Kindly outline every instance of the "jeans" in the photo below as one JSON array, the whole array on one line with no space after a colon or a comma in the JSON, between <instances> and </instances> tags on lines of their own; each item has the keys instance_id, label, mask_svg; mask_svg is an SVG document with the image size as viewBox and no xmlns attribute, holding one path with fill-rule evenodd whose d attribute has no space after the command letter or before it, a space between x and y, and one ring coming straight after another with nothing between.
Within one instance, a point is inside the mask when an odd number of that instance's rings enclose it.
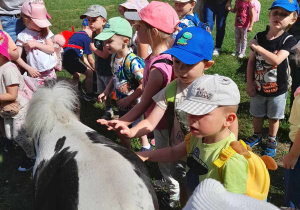
<instances>
[{"instance_id":1,"label":"jeans","mask_svg":"<svg viewBox=\"0 0 300 210\"><path fill-rule=\"evenodd\" d=\"M212 32L214 25L215 18L216 20L216 43L215 48L221 48L225 34L226 20L229 11L225 9L225 5L227 4L223 4L217 5L219 4L211 5L205 3L204 8L204 22L208 24Z\"/></svg>"},{"instance_id":2,"label":"jeans","mask_svg":"<svg viewBox=\"0 0 300 210\"><path fill-rule=\"evenodd\" d=\"M3 30L9 34L14 41L15 42L16 42L18 34L25 29L25 24L24 26L23 20L22 18L18 18L15 16L0 16L0 19L2 24Z\"/></svg>"},{"instance_id":3,"label":"jeans","mask_svg":"<svg viewBox=\"0 0 300 210\"><path fill-rule=\"evenodd\" d=\"M300 158L299 158L293 170L291 169L285 169L284 180L284 206L293 208L300 209L300 163Z\"/></svg>"}]
</instances>

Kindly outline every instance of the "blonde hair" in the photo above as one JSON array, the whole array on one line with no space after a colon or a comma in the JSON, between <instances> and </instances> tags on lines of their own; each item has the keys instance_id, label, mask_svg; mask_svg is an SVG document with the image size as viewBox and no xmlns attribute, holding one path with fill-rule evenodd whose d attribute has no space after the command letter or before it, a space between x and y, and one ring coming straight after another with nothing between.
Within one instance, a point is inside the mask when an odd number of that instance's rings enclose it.
<instances>
[{"instance_id":1,"label":"blonde hair","mask_svg":"<svg viewBox=\"0 0 300 210\"><path fill-rule=\"evenodd\" d=\"M44 28L40 28L39 26L40 30L41 31L37 31L39 32L41 37L43 38L47 38L45 37L47 36L49 32L49 28L48 27ZM28 16L22 13L21 12L21 16L23 19L24 23L26 26L27 28L27 24L31 21L33 20Z\"/></svg>"}]
</instances>

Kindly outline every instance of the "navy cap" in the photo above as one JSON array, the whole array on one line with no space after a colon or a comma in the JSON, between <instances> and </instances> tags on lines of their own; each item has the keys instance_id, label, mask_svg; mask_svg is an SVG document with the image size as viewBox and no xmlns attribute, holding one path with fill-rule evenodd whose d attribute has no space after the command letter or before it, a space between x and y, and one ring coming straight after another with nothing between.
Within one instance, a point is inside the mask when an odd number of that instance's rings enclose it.
<instances>
[{"instance_id":1,"label":"navy cap","mask_svg":"<svg viewBox=\"0 0 300 210\"><path fill-rule=\"evenodd\" d=\"M275 7L280 7L285 9L290 12L292 12L296 11L298 15L299 13L299 6L296 0L275 0L272 5L269 9L270 10Z\"/></svg>"},{"instance_id":2,"label":"navy cap","mask_svg":"<svg viewBox=\"0 0 300 210\"><path fill-rule=\"evenodd\" d=\"M178 59L182 62L186 64L192 65L197 63L205 59L208 60L212 60L212 56L214 48L214 43L212 35L207 31L201 27L194 26L196 27L190 27L182 29L177 35L172 47L164 52L164 54L170 54Z\"/></svg>"}]
</instances>

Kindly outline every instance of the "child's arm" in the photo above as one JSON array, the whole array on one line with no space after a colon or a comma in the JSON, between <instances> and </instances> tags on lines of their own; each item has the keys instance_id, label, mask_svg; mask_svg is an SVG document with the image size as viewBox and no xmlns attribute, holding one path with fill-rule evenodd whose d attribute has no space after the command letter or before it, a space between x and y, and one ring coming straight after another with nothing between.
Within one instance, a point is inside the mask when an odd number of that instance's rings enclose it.
<instances>
[{"instance_id":1,"label":"child's arm","mask_svg":"<svg viewBox=\"0 0 300 210\"><path fill-rule=\"evenodd\" d=\"M250 24L247 31L250 32L252 31L252 29L254 22L255 11L254 7L251 7L249 13L250 11Z\"/></svg>"},{"instance_id":2,"label":"child's arm","mask_svg":"<svg viewBox=\"0 0 300 210\"><path fill-rule=\"evenodd\" d=\"M109 53L106 48L107 47L103 47L103 50L100 50L95 47L94 43L90 43L90 48L92 51L94 53L98 56L104 59L108 58L110 54Z\"/></svg>"},{"instance_id":3,"label":"child's arm","mask_svg":"<svg viewBox=\"0 0 300 210\"><path fill-rule=\"evenodd\" d=\"M233 9L232 7L230 11L233 13L236 13L237 9L236 7L237 5L236 6L237 1L236 3L237 0L235 1L235 5Z\"/></svg>"},{"instance_id":4,"label":"child's arm","mask_svg":"<svg viewBox=\"0 0 300 210\"><path fill-rule=\"evenodd\" d=\"M0 95L0 101L2 102L15 101L17 99L18 93L18 86L20 85L16 84L12 84L14 85L6 86L6 93Z\"/></svg>"},{"instance_id":5,"label":"child's arm","mask_svg":"<svg viewBox=\"0 0 300 210\"><path fill-rule=\"evenodd\" d=\"M84 55L80 58L85 65L92 70L95 71L89 63L86 57Z\"/></svg>"},{"instance_id":6,"label":"child's arm","mask_svg":"<svg viewBox=\"0 0 300 210\"><path fill-rule=\"evenodd\" d=\"M152 97L157 93L159 92L163 84L163 76L161 72L157 69L154 69L150 71L148 82L144 90L142 95L141 102L139 103L135 106L126 114L119 119L119 120L124 122L128 125L135 121L137 119L149 108L153 101Z\"/></svg>"},{"instance_id":7,"label":"child's arm","mask_svg":"<svg viewBox=\"0 0 300 210\"><path fill-rule=\"evenodd\" d=\"M98 101L102 102L103 100L106 101L108 95L112 93L114 86L113 82L113 78L111 78L110 82L108 84L105 89L98 97Z\"/></svg>"},{"instance_id":8,"label":"child's arm","mask_svg":"<svg viewBox=\"0 0 300 210\"><path fill-rule=\"evenodd\" d=\"M158 162L172 162L177 161L187 156L186 149L186 145L185 140L177 145L172 147L166 147L166 148L149 151L142 152L138 152L136 153L143 161Z\"/></svg>"},{"instance_id":9,"label":"child's arm","mask_svg":"<svg viewBox=\"0 0 300 210\"><path fill-rule=\"evenodd\" d=\"M250 55L248 60L247 69L247 85L246 92L249 97L251 97L255 96L256 92L253 80L254 79L253 77L255 65L255 54L251 49L250 51Z\"/></svg>"},{"instance_id":10,"label":"child's arm","mask_svg":"<svg viewBox=\"0 0 300 210\"><path fill-rule=\"evenodd\" d=\"M259 45L256 39L251 39L249 42L249 47L250 47L263 57L268 63L275 66L275 65L279 65L281 63L288 57L290 53L286 50L278 50L280 51L276 54L273 53L267 50Z\"/></svg>"},{"instance_id":11,"label":"child's arm","mask_svg":"<svg viewBox=\"0 0 300 210\"><path fill-rule=\"evenodd\" d=\"M93 71L95 68L95 62L92 54L88 54L87 57L88 62L92 68Z\"/></svg>"},{"instance_id":12,"label":"child's arm","mask_svg":"<svg viewBox=\"0 0 300 210\"><path fill-rule=\"evenodd\" d=\"M45 38L45 44L41 43L42 42L32 41L28 41L24 42L23 46L26 48L32 49L36 49L35 48L40 50L48 54L52 54L54 51L54 45L51 38L47 38L46 40Z\"/></svg>"},{"instance_id":13,"label":"child's arm","mask_svg":"<svg viewBox=\"0 0 300 210\"><path fill-rule=\"evenodd\" d=\"M26 70L27 71L28 71L31 76L35 78L40 76L40 74L38 70L34 68L29 65L20 57L16 60L16 63ZM21 46L17 46L17 48L19 55L22 55L23 49L23 47Z\"/></svg>"},{"instance_id":14,"label":"child's arm","mask_svg":"<svg viewBox=\"0 0 300 210\"><path fill-rule=\"evenodd\" d=\"M300 129L298 129L293 145L288 154L285 155L283 159L283 168L290 169L294 169L294 167L296 164L300 155Z\"/></svg>"},{"instance_id":15,"label":"child's arm","mask_svg":"<svg viewBox=\"0 0 300 210\"><path fill-rule=\"evenodd\" d=\"M164 110L157 105L155 107L148 117L140 122L136 125L130 129L126 124L121 121L116 120L112 120L107 122L102 123L100 122L102 121L96 121L108 126L108 130L112 130L111 129L115 130L120 137L133 138L145 135L149 133L154 130L154 129L157 125L163 116L165 112L165 110Z\"/></svg>"},{"instance_id":16,"label":"child's arm","mask_svg":"<svg viewBox=\"0 0 300 210\"><path fill-rule=\"evenodd\" d=\"M229 11L231 10L231 0L228 0L225 6L225 9Z\"/></svg>"}]
</instances>

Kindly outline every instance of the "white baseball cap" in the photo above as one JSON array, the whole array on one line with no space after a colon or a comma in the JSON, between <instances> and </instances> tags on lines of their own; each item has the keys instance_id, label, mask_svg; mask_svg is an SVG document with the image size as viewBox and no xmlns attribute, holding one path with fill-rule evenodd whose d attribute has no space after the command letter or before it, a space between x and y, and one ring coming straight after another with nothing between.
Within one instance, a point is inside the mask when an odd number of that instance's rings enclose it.
<instances>
[{"instance_id":1,"label":"white baseball cap","mask_svg":"<svg viewBox=\"0 0 300 210\"><path fill-rule=\"evenodd\" d=\"M186 99L182 103L178 105L176 109L183 111L189 114L196 115L204 115L212 111L219 106L223 106L238 105L240 102L240 93L238 88L235 82L231 79L227 77L216 75L205 75L198 78L190 85L188 91Z\"/></svg>"}]
</instances>

